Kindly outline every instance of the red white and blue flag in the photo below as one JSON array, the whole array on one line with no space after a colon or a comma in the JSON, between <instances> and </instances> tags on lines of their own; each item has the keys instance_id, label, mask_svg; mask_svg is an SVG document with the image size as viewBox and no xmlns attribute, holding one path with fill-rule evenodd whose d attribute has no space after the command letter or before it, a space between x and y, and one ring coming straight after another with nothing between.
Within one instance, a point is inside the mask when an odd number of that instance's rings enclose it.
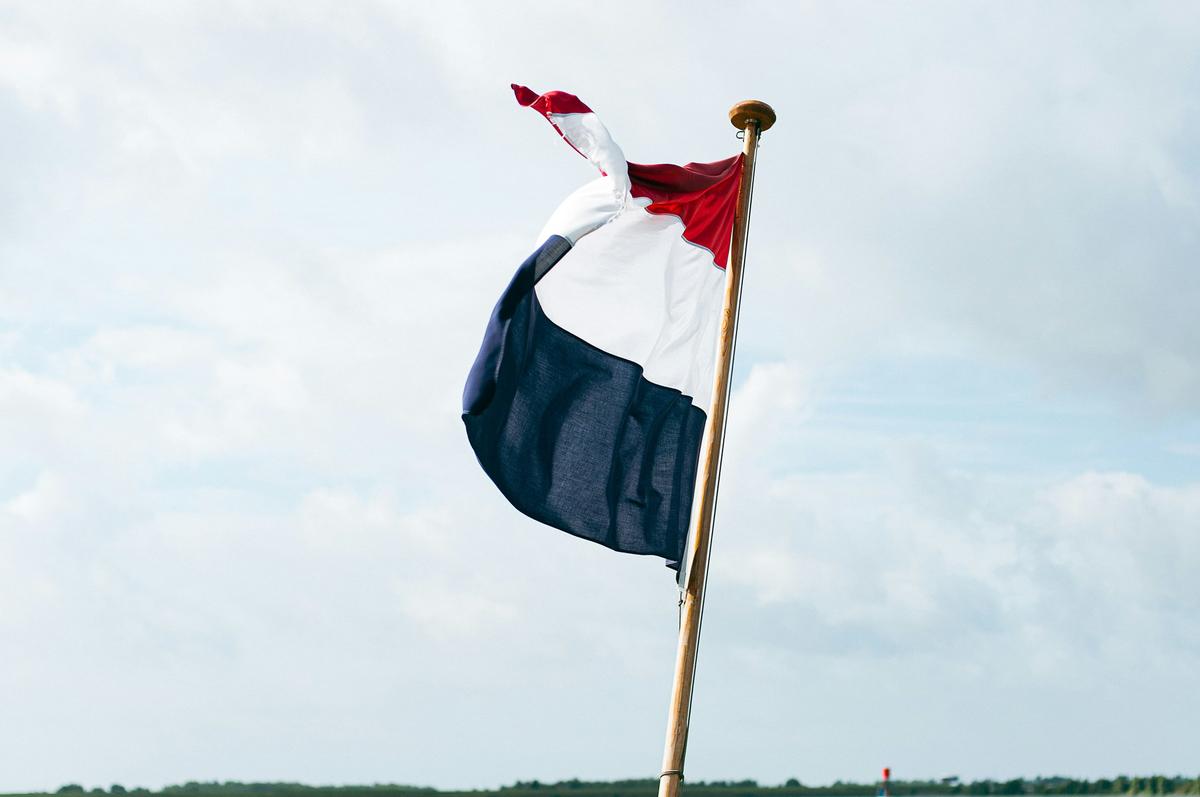
<instances>
[{"instance_id":1,"label":"red white and blue flag","mask_svg":"<svg viewBox=\"0 0 1200 797\"><path fill-rule=\"evenodd\" d=\"M698 458L711 398L736 199L742 172L742 155L707 164L645 165L628 162L604 125L577 97L560 91L541 94L513 85L518 102L542 114L567 143L597 167L601 176L572 193L556 210L540 234L538 249L521 265L493 311L464 392L464 419L469 439L484 470L516 508L539 521L619 551L661 556L678 569L691 520Z\"/></svg>"}]
</instances>

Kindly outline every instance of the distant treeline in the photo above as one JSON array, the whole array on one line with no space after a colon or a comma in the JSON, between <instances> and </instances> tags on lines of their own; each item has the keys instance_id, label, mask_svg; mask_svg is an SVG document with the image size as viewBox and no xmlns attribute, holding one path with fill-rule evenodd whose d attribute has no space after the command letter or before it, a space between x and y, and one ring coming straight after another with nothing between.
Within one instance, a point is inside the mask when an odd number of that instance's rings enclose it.
<instances>
[{"instance_id":1,"label":"distant treeline","mask_svg":"<svg viewBox=\"0 0 1200 797\"><path fill-rule=\"evenodd\" d=\"M654 778L598 782L573 779L551 783L524 780L495 790L443 791L428 787L393 784L349 786L313 786L291 783L188 782L154 791L115 784L108 788L84 788L76 784L63 785L55 794L70 797L93 795L116 795L128 797L313 797L521 797L656 797L658 784ZM933 797L937 795L965 795L973 797L1024 795L1200 795L1200 777L1123 775L1110 779L1084 780L1062 777L965 782L954 776L937 780L890 781L889 792L894 797ZM870 797L879 791L880 783L836 782L830 785L806 785L794 778L779 786L760 785L754 780L685 782L684 793L690 797ZM49 797L44 795L0 795L0 797Z\"/></svg>"}]
</instances>

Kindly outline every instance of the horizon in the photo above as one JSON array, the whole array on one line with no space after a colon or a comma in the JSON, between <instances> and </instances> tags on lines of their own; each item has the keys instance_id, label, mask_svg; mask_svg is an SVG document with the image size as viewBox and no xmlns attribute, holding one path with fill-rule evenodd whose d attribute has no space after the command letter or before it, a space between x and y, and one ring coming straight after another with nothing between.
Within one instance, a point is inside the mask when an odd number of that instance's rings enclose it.
<instances>
[{"instance_id":1,"label":"horizon","mask_svg":"<svg viewBox=\"0 0 1200 797\"><path fill-rule=\"evenodd\" d=\"M47 792L0 793L4 797L17 794L138 793L187 793L213 791L237 791L243 787L261 793L264 787L298 788L302 790L339 790L376 789L409 792L467 793L474 792L489 793L511 791L622 785L652 785L658 783L656 778L648 776L643 778L619 778L610 780L590 781L573 778L548 783L532 780L466 790L450 790L409 783L377 783L312 784L289 781L245 782L237 781L191 781L164 785L156 789L112 783L108 788L69 783ZM1182 774L1145 773L1141 774L1123 774L1089 780L1060 775L1042 775L968 781L955 776L903 779L891 778L888 782L897 789L932 786L948 790L993 785L1003 786L1015 783L1034 786L1076 784L1098 785L1112 783L1115 790L1091 794L1131 794L1150 793L1136 788L1139 783L1165 780L1182 781L1192 789L1184 792L1152 792L1157 793L1200 793L1200 777ZM830 790L840 788L875 788L884 782L883 777L872 781L837 781L821 784L804 783L793 776L778 784L762 783L754 778L726 779L693 782L691 787L774 790L795 789ZM943 791L939 793L962 793L958 791ZM1004 794L1009 792L985 792L993 794ZM906 791L909 796L920 792Z\"/></svg>"}]
</instances>

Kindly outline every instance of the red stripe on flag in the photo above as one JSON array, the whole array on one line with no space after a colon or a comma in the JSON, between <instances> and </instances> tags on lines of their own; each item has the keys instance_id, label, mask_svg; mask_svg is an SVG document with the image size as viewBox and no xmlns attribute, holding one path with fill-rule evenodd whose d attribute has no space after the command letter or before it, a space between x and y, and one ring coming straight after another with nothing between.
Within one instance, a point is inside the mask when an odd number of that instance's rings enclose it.
<instances>
[{"instance_id":1,"label":"red stripe on flag","mask_svg":"<svg viewBox=\"0 0 1200 797\"><path fill-rule=\"evenodd\" d=\"M690 163L684 166L669 164L642 165L630 162L628 166L632 196L651 198L651 203L646 212L679 216L685 227L683 239L712 251L716 266L726 268L730 249L735 207L742 172L743 156L739 155L713 163Z\"/></svg>"},{"instance_id":2,"label":"red stripe on flag","mask_svg":"<svg viewBox=\"0 0 1200 797\"><path fill-rule=\"evenodd\" d=\"M587 106L576 96L565 92L553 91L539 95L527 87L516 84L510 84L519 105L530 107L544 115L557 114L592 113L591 109Z\"/></svg>"}]
</instances>

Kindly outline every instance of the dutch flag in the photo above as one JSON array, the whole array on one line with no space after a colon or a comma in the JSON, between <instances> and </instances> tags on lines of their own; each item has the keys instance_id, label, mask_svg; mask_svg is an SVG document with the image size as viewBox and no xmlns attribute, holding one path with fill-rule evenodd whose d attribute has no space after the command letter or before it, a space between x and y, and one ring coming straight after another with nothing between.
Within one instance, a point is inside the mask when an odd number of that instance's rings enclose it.
<instances>
[{"instance_id":1,"label":"dutch flag","mask_svg":"<svg viewBox=\"0 0 1200 797\"><path fill-rule=\"evenodd\" d=\"M559 92L541 94L513 85L519 103L541 113L569 144L597 167L601 176L578 189L561 204L540 234L541 246L521 265L495 307L465 388L463 417L469 440L484 470L516 508L539 521L622 552L662 556L678 570L691 520L698 458L712 396L717 343L736 199L742 172L742 155L713 163L680 166L630 164L596 115L574 95Z\"/></svg>"}]
</instances>

